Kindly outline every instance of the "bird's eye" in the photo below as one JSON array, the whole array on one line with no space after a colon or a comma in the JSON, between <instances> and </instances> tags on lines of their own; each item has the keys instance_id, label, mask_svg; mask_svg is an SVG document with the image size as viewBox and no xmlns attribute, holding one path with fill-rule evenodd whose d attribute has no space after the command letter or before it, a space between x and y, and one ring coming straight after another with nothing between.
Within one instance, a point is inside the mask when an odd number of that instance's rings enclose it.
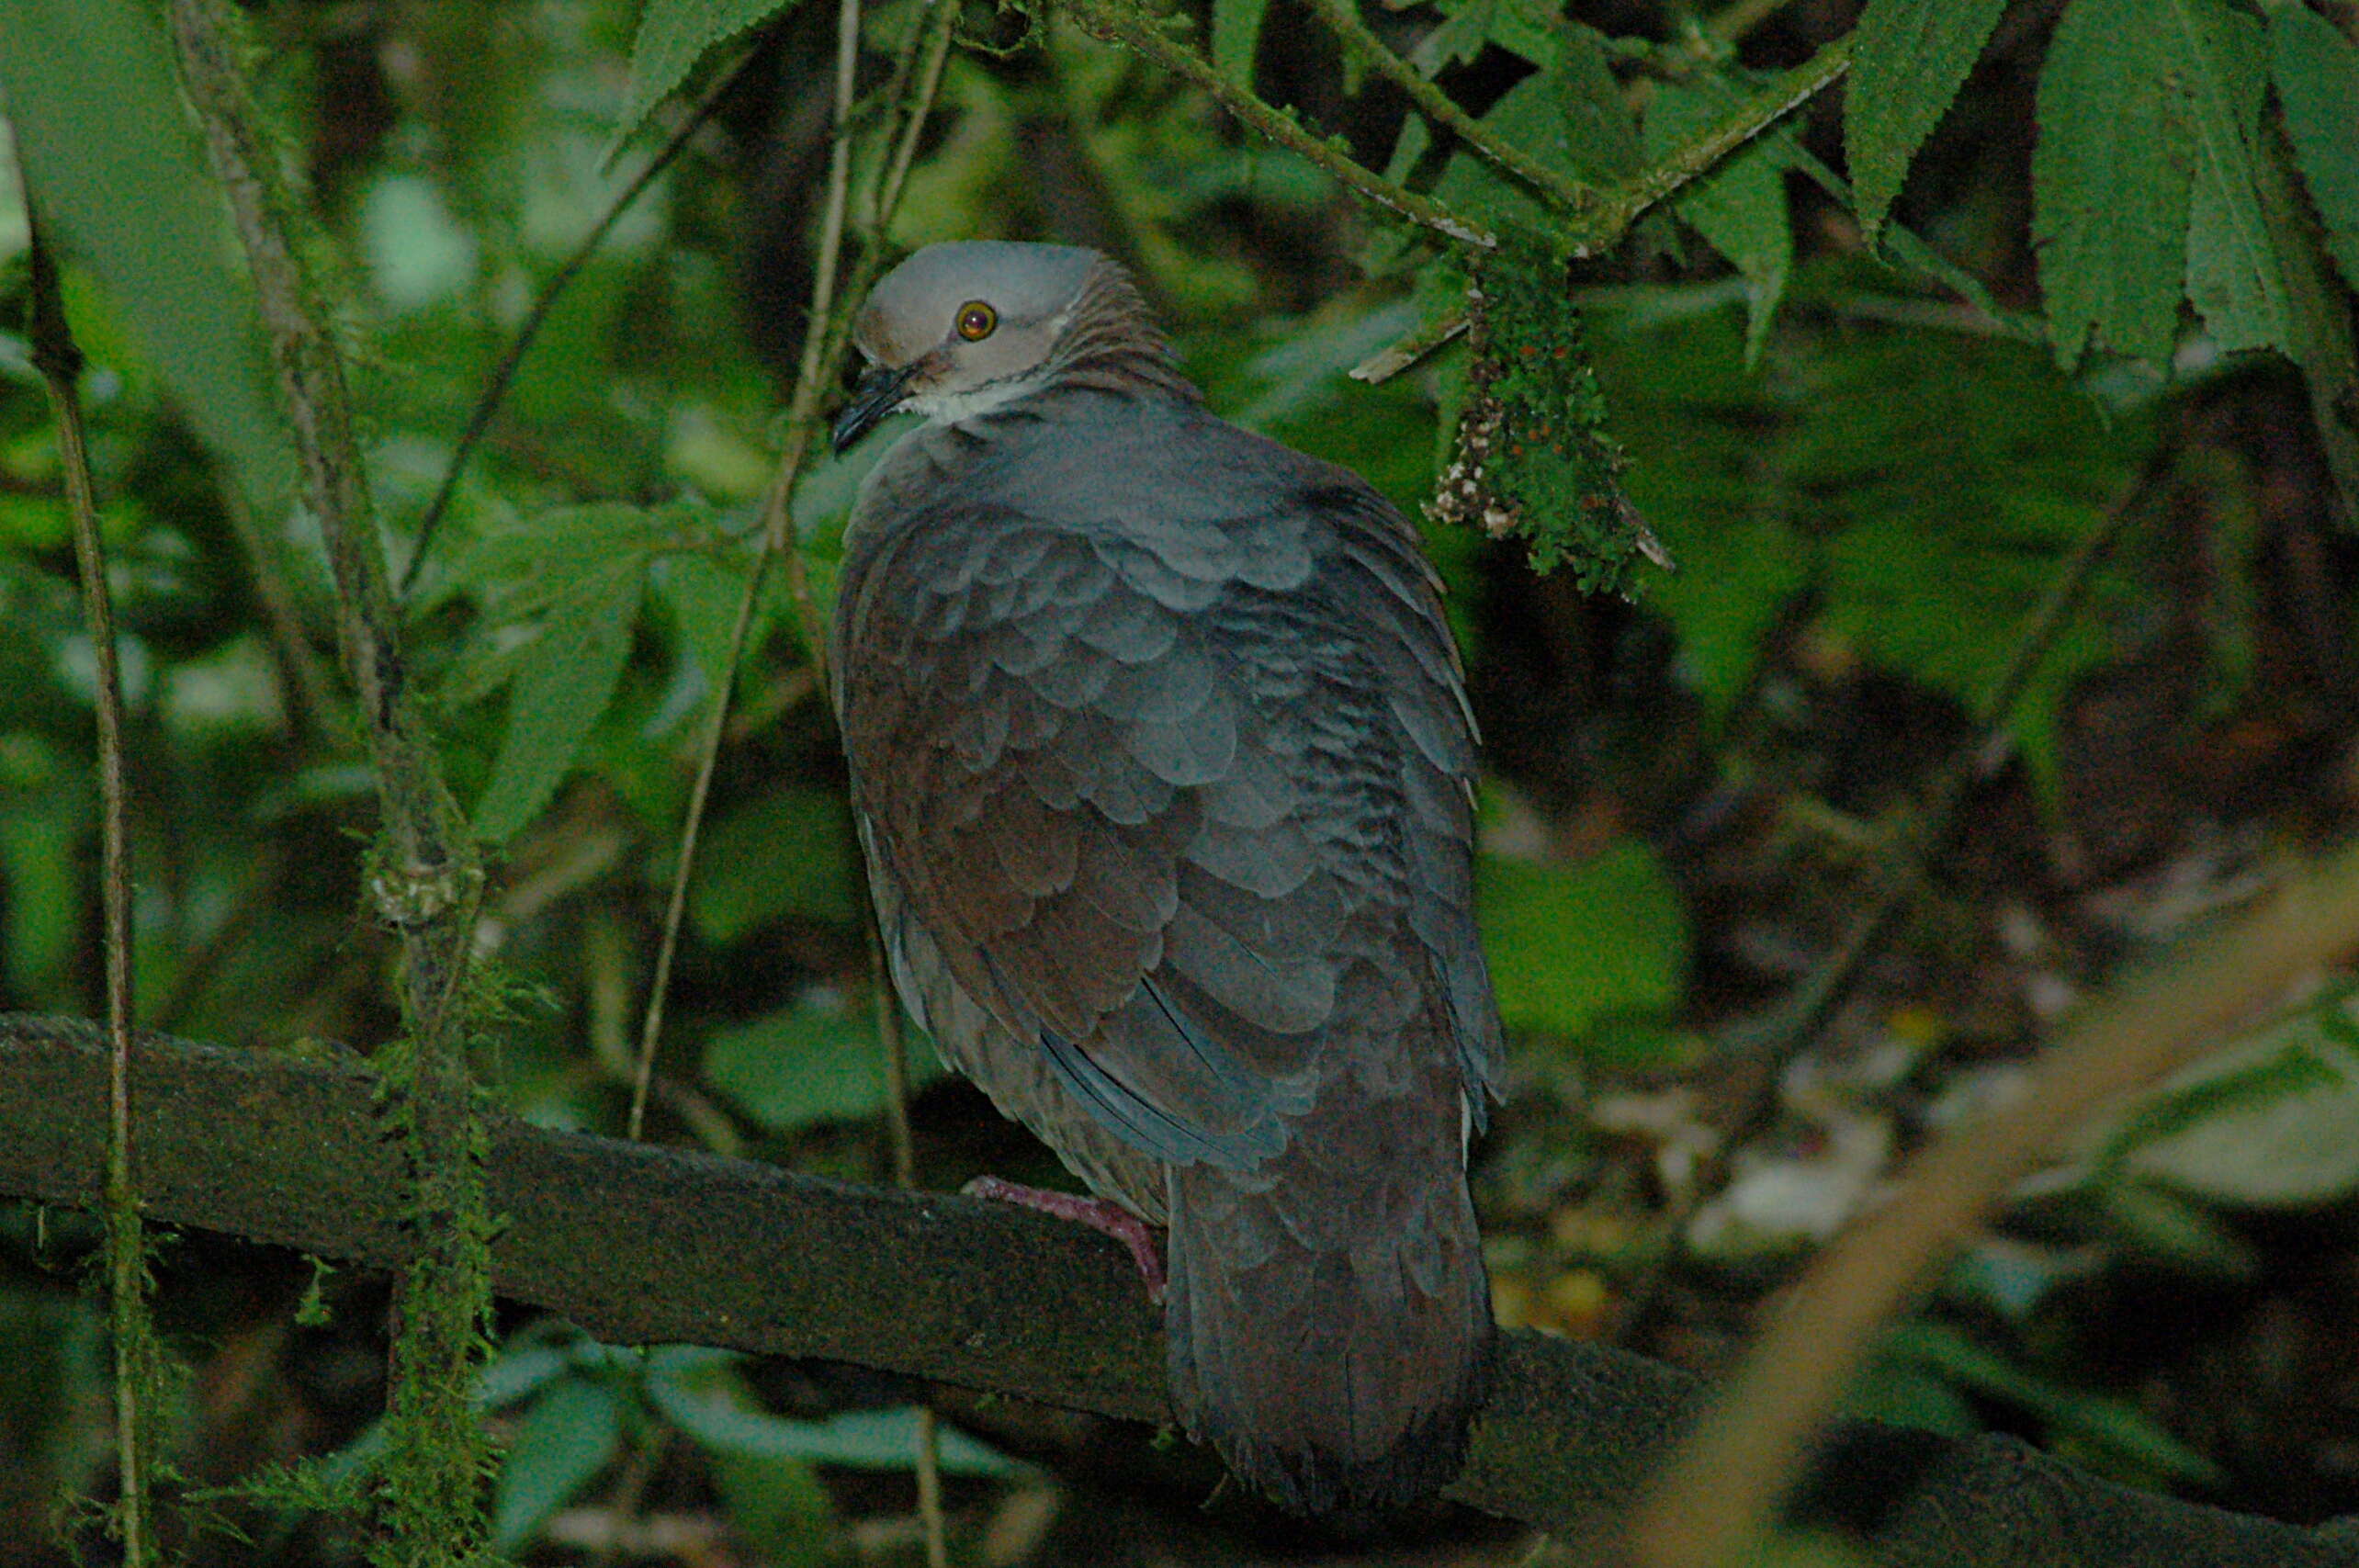
<instances>
[{"instance_id":1,"label":"bird's eye","mask_svg":"<svg viewBox=\"0 0 2359 1568\"><path fill-rule=\"evenodd\" d=\"M956 331L961 337L971 342L983 340L993 333L998 323L997 311L988 304L979 300L965 303L959 310L956 320Z\"/></svg>"}]
</instances>

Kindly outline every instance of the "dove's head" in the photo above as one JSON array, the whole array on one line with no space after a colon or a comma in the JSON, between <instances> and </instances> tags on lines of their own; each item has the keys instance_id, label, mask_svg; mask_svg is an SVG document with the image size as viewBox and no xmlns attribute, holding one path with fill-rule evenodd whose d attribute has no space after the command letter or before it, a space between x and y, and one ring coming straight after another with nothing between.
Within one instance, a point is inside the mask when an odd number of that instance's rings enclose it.
<instances>
[{"instance_id":1,"label":"dove's head","mask_svg":"<svg viewBox=\"0 0 2359 1568\"><path fill-rule=\"evenodd\" d=\"M1034 390L1090 351L1112 358L1141 354L1155 364L1164 363L1164 350L1129 279L1118 265L1093 250L1046 244L971 241L934 244L910 256L875 286L855 321L853 341L871 367L833 427L833 446L840 453L889 414L908 409L943 422L968 417Z\"/></svg>"}]
</instances>

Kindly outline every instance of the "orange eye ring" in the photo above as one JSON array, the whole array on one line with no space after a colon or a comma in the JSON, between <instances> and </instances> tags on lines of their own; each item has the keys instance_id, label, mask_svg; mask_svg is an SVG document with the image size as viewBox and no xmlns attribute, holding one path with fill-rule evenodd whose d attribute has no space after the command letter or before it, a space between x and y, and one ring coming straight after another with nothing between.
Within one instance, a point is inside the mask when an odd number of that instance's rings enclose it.
<instances>
[{"instance_id":1,"label":"orange eye ring","mask_svg":"<svg viewBox=\"0 0 2359 1568\"><path fill-rule=\"evenodd\" d=\"M956 316L955 329L959 336L969 342L976 342L988 337L995 331L998 324L998 316L993 307L982 300L971 300L961 306Z\"/></svg>"}]
</instances>

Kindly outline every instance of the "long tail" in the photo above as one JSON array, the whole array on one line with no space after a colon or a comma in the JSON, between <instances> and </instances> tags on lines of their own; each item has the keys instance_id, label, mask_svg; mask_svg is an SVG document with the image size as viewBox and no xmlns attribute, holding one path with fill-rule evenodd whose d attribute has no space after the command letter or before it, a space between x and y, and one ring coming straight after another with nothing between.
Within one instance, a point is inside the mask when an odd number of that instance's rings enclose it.
<instances>
[{"instance_id":1,"label":"long tail","mask_svg":"<svg viewBox=\"0 0 2359 1568\"><path fill-rule=\"evenodd\" d=\"M1481 1399L1493 1328L1489 1292L1463 1168L1458 1095L1373 1094L1346 1074L1298 1123L1287 1151L1249 1174L1191 1166L1171 1170L1168 1325L1172 1396L1190 1434L1213 1443L1235 1472L1296 1514L1401 1506L1447 1484L1463 1465L1469 1419Z\"/></svg>"}]
</instances>

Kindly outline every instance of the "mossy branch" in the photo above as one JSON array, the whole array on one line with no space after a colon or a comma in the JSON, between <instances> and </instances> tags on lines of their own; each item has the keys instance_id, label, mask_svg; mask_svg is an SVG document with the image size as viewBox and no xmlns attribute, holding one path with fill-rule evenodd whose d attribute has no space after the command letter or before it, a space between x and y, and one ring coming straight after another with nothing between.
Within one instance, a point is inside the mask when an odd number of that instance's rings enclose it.
<instances>
[{"instance_id":1,"label":"mossy branch","mask_svg":"<svg viewBox=\"0 0 2359 1568\"><path fill-rule=\"evenodd\" d=\"M1488 131L1433 82L1385 45L1361 17L1353 0L1310 0L1311 6L1339 39L1346 51L1370 64L1405 93L1416 108L1482 158L1532 189L1539 196L1577 221L1586 220L1602 199L1597 189L1547 166Z\"/></svg>"},{"instance_id":2,"label":"mossy branch","mask_svg":"<svg viewBox=\"0 0 2359 1568\"><path fill-rule=\"evenodd\" d=\"M1848 33L1823 47L1811 60L1778 76L1736 109L1638 175L1608 193L1595 220L1571 238L1575 257L1593 257L1610 250L1647 211L1709 173L1743 146L1848 73L1854 40Z\"/></svg>"},{"instance_id":3,"label":"mossy branch","mask_svg":"<svg viewBox=\"0 0 2359 1568\"><path fill-rule=\"evenodd\" d=\"M1260 136L1303 156L1358 195L1457 243L1490 249L1496 238L1482 226L1456 214L1439 203L1383 178L1304 128L1289 114L1220 74L1203 57L1167 37L1149 16L1126 0L1055 0L1086 33L1103 41L1118 42L1206 93L1225 110Z\"/></svg>"},{"instance_id":4,"label":"mossy branch","mask_svg":"<svg viewBox=\"0 0 2359 1568\"><path fill-rule=\"evenodd\" d=\"M382 836L365 881L379 919L398 934L403 959L400 998L405 1038L383 1058L385 1100L409 1166L396 1190L405 1194L413 1240L397 1289L379 1537L373 1561L424 1568L477 1561L485 1551L491 1450L470 1399L491 1305L487 1247L492 1225L482 1180L483 1127L467 1056L468 954L484 875L471 835L412 705L370 491L356 439L344 367L322 304L293 244L304 223L290 200L241 62L243 32L220 0L170 0L169 21L182 72L253 275L283 405L297 444L302 494L322 531L334 591L338 640L379 795Z\"/></svg>"},{"instance_id":5,"label":"mossy branch","mask_svg":"<svg viewBox=\"0 0 2359 1568\"><path fill-rule=\"evenodd\" d=\"M1000 1204L845 1185L750 1162L542 1129L497 1113L487 1122L490 1192L508 1223L491 1247L502 1294L559 1314L611 1343L691 1342L844 1362L1148 1424L1169 1420L1158 1321L1121 1247L1096 1234ZM1804 1497L1804 1522L1857 1533L1871 1563L2023 1568L2068 1562L2201 1563L2209 1568L2346 1568L2353 1533L2307 1529L2143 1494L2083 1474L2002 1437L1962 1439L1865 1423L1841 1423L1826 1441ZM407 1257L398 1153L376 1137L369 1076L353 1067L142 1035L135 1069L137 1132L152 1216L379 1269ZM1491 1512L1576 1538L1601 1529L1629 1505L1698 1411L1702 1388L1689 1374L1626 1353L1518 1332L1505 1334L1466 1471L1450 1495ZM104 1030L83 1021L0 1016L0 1192L95 1209L105 1185Z\"/></svg>"},{"instance_id":6,"label":"mossy branch","mask_svg":"<svg viewBox=\"0 0 2359 1568\"><path fill-rule=\"evenodd\" d=\"M1603 193L1549 167L1496 138L1383 43L1347 0L1310 0L1313 7L1349 51L1370 62L1406 91L1414 106L1482 157L1532 188L1564 219L1556 239L1576 258L1600 255L1620 241L1639 218L1720 164L1747 142L1848 72L1853 44L1849 34L1826 45L1812 60L1777 77L1729 116L1628 182ZM1373 172L1303 127L1289 111L1272 106L1164 33L1152 17L1128 0L1055 0L1083 31L1100 40L1119 43L1200 89L1252 131L1304 157L1354 193L1455 243L1483 250L1495 249L1498 238L1483 225Z\"/></svg>"}]
</instances>

